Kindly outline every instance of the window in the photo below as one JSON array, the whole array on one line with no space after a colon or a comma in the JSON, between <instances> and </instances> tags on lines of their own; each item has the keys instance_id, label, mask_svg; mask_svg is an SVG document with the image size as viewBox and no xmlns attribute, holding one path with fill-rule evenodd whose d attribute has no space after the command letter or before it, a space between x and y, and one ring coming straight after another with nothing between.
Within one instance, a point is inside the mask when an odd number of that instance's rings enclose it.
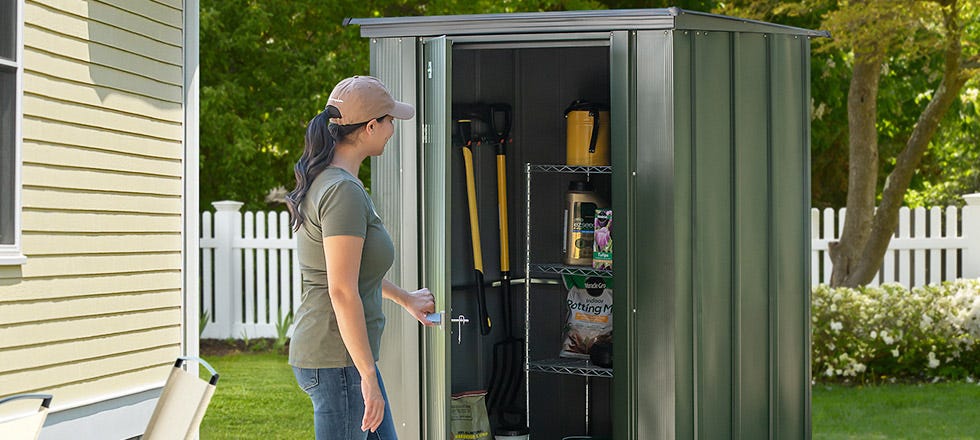
<instances>
[{"instance_id":1,"label":"window","mask_svg":"<svg viewBox=\"0 0 980 440\"><path fill-rule=\"evenodd\" d=\"M25 260L20 251L20 132L20 82L22 69L21 62L21 22L20 7L22 0L0 0L0 264L21 264Z\"/></svg>"}]
</instances>

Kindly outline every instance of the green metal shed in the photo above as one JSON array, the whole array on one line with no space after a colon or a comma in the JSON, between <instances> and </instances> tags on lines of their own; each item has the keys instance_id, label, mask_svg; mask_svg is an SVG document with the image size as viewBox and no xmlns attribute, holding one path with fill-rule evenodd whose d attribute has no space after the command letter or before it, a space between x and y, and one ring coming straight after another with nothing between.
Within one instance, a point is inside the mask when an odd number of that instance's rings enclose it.
<instances>
[{"instance_id":1,"label":"green metal shed","mask_svg":"<svg viewBox=\"0 0 980 440\"><path fill-rule=\"evenodd\" d=\"M510 328L525 340L518 405L534 439L559 439L576 434L619 439L810 439L809 296L810 37L827 37L828 33L670 8L661 9L353 19L371 43L372 74L382 79L399 99L417 103L420 116L399 126L384 155L372 162L372 193L400 253L389 277L403 285L431 288L447 320L464 317L475 323L477 312L462 158L451 137L453 104L503 102L513 107L513 128L507 163L513 312L518 317ZM473 324L452 323L423 330L391 305L381 364L402 438L450 439L450 393L487 388L495 371L493 345L504 337L502 288L487 286L488 308L495 326L486 337ZM564 190L570 181L588 179L611 203L615 218L613 367L601 368L584 361L567 368L549 364L561 347L566 291L554 279L578 268L544 264L561 262ZM608 103L611 109L611 167L565 167L565 107L575 99ZM477 146L473 155L485 274L492 282L500 271L495 156L493 148ZM492 411L495 426L512 421Z\"/></svg>"}]
</instances>

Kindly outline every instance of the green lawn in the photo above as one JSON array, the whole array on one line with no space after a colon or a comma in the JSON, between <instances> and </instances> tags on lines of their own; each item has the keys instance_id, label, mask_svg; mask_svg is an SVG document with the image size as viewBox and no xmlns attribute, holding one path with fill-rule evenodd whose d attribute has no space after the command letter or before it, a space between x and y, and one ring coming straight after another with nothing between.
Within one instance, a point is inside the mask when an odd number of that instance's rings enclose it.
<instances>
[{"instance_id":1,"label":"green lawn","mask_svg":"<svg viewBox=\"0 0 980 440\"><path fill-rule=\"evenodd\" d=\"M219 372L220 376L216 391L201 425L201 439L302 439L313 438L312 405L308 397L297 385L285 355L270 353L244 353L217 357L205 355L205 359Z\"/></svg>"},{"instance_id":2,"label":"green lawn","mask_svg":"<svg viewBox=\"0 0 980 440\"><path fill-rule=\"evenodd\" d=\"M953 440L980 439L980 385L966 383L941 383L916 385L887 385L867 387L814 386L812 402L813 439L936 439Z\"/></svg>"},{"instance_id":3,"label":"green lawn","mask_svg":"<svg viewBox=\"0 0 980 440\"><path fill-rule=\"evenodd\" d=\"M869 387L815 386L813 390L812 419L814 439L935 439L980 440L980 385L964 383L944 383L921 385L892 385ZM285 355L269 353L244 353L224 356L205 356L221 375L217 390L201 426L201 439L312 439L312 407L306 395L297 387Z\"/></svg>"}]
</instances>

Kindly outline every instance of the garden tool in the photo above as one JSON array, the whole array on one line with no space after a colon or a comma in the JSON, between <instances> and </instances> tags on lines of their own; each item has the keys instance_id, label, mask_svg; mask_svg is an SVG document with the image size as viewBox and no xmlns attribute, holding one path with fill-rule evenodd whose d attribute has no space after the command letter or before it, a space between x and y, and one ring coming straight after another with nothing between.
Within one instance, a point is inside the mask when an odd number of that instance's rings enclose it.
<instances>
[{"instance_id":1,"label":"garden tool","mask_svg":"<svg viewBox=\"0 0 980 440\"><path fill-rule=\"evenodd\" d=\"M510 140L510 134L512 115L510 106L506 104L491 104L489 111L489 119L494 137L496 152L498 209L501 282L504 326L506 333L506 338L494 345L492 374L488 392L488 405L493 412L501 413L511 407L520 389L524 360L524 341L514 336L512 327L511 282L509 259L509 242L506 167L506 147Z\"/></svg>"},{"instance_id":2,"label":"garden tool","mask_svg":"<svg viewBox=\"0 0 980 440\"><path fill-rule=\"evenodd\" d=\"M464 143L462 148L465 170L469 218L476 284L478 299L478 317L481 335L489 335L492 325L487 309L484 280L481 240L477 212L477 205L473 163L473 153L472 149L474 144L473 131L474 120L466 118L460 118L455 121L461 139Z\"/></svg>"}]
</instances>

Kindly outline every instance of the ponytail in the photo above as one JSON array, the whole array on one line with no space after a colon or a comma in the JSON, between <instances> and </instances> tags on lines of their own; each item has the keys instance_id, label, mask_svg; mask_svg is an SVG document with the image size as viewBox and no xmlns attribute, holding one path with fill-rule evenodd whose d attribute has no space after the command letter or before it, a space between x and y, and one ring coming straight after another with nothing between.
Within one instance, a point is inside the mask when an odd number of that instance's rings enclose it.
<instances>
[{"instance_id":1,"label":"ponytail","mask_svg":"<svg viewBox=\"0 0 980 440\"><path fill-rule=\"evenodd\" d=\"M340 125L329 121L333 118L341 118L341 113L334 105L327 105L325 109L311 120L308 125L305 137L305 147L302 155L294 167L296 182L296 188L286 196L286 204L291 216L291 228L296 232L304 222L306 217L302 207L303 201L315 178L332 163L337 143L342 141L358 129L364 126L368 122L348 125Z\"/></svg>"}]
</instances>

